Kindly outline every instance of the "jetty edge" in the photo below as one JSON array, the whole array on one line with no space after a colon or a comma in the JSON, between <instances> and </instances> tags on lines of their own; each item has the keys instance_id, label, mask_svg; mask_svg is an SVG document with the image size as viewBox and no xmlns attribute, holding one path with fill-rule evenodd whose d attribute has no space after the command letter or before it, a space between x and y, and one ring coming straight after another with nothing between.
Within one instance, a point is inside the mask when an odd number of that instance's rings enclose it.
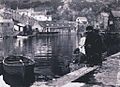
<instances>
[{"instance_id":1,"label":"jetty edge","mask_svg":"<svg viewBox=\"0 0 120 87\"><path fill-rule=\"evenodd\" d=\"M79 78L95 70L99 68L99 66L96 66L92 67L84 67L69 73L61 77L48 82L41 84L43 83L39 84L39 83L40 82L36 83L37 85L34 87L61 87L67 84L72 82L73 81L74 81ZM31 85L31 87L32 87L32 86ZM35 84L34 84L34 85L35 85Z\"/></svg>"}]
</instances>

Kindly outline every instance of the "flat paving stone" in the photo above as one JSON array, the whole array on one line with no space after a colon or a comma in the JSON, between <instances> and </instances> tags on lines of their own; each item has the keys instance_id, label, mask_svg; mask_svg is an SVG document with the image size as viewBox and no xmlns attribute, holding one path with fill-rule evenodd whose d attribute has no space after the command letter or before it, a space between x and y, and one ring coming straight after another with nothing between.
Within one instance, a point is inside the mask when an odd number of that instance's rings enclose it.
<instances>
[{"instance_id":1,"label":"flat paving stone","mask_svg":"<svg viewBox=\"0 0 120 87\"><path fill-rule=\"evenodd\" d=\"M109 57L107 57L107 60L103 62L103 66L102 67L99 71L99 72L94 75L96 80L99 82L100 82L104 85L107 85L104 87L112 86L110 87L114 86L115 86L115 87L119 85L119 87L120 87L120 53L116 53L118 54L115 54Z\"/></svg>"}]
</instances>

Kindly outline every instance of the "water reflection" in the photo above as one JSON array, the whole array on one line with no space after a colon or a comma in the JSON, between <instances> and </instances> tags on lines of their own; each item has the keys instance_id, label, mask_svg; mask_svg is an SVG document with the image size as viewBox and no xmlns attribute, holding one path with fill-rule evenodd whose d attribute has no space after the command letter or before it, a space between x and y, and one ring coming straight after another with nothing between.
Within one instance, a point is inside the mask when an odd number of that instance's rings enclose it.
<instances>
[{"instance_id":1,"label":"water reflection","mask_svg":"<svg viewBox=\"0 0 120 87\"><path fill-rule=\"evenodd\" d=\"M76 35L72 34L74 35L70 34L72 35L61 35L45 36L35 37L26 39L16 38L18 39L12 38L5 38L1 41L0 42L0 56L2 56L6 57L12 54L13 55L22 55L30 58L34 60L35 60L35 70L34 68L35 81L46 81L51 80L56 77L58 77L70 72L69 63L71 59L73 50L76 48ZM2 76L4 76L3 78L7 84L11 85L14 87L18 87L21 85L25 85L26 83L27 82L28 85L27 86L31 85L29 84L28 83L30 83L33 81L26 81L25 83L24 80L23 81L22 77L14 76L5 74ZM25 78L27 79L30 75L29 76ZM31 79L30 79L28 80L33 80Z\"/></svg>"},{"instance_id":2,"label":"water reflection","mask_svg":"<svg viewBox=\"0 0 120 87\"><path fill-rule=\"evenodd\" d=\"M79 39L80 41L80 36L76 36L75 34L70 34L72 35L61 35L45 36L35 37L26 39L16 38L18 39L12 38L4 38L4 39L0 41L0 56L5 56L5 57L12 54L17 55L22 55L30 58L34 60L35 60L35 70L34 68L35 81L45 81L52 80L52 79L63 75L70 72L69 64L71 60L73 51L77 46L78 48ZM14 84L18 85L16 87L19 87L19 85L24 84L25 84L25 83L21 77L12 76L4 75L4 80L5 80L7 84ZM118 43L111 44L113 45L107 45L108 50L107 48L109 55L111 52L113 48L115 52L119 51ZM31 81L26 81L28 82L27 84L33 82ZM116 44L117 44L117 50L116 48ZM19 83L19 82L22 82L23 83ZM17 84L16 80L18 82ZM27 85L28 86L31 84ZM30 80L32 80L31 78ZM7 87L6 85L5 87ZM12 86L14 87L16 86Z\"/></svg>"}]
</instances>

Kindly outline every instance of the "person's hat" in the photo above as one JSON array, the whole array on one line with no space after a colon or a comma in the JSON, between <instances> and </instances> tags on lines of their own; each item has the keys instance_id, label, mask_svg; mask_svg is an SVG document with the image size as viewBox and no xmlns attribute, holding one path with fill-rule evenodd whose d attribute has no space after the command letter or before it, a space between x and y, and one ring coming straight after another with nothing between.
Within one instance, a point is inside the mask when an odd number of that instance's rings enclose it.
<instances>
[{"instance_id":1,"label":"person's hat","mask_svg":"<svg viewBox=\"0 0 120 87\"><path fill-rule=\"evenodd\" d=\"M86 31L93 30L93 26L87 26L86 29Z\"/></svg>"}]
</instances>

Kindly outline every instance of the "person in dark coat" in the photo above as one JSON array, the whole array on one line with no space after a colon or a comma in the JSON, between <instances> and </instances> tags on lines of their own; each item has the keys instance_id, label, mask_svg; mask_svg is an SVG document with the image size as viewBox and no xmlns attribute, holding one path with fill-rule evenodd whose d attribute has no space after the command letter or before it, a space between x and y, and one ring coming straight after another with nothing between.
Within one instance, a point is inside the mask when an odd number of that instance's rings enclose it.
<instances>
[{"instance_id":1,"label":"person in dark coat","mask_svg":"<svg viewBox=\"0 0 120 87\"><path fill-rule=\"evenodd\" d=\"M92 26L88 26L86 29L87 32L86 33L85 50L87 58L87 62L89 66L100 65L102 65L102 57L101 59L102 53L102 41L101 37L98 32L99 31L94 30Z\"/></svg>"}]
</instances>

